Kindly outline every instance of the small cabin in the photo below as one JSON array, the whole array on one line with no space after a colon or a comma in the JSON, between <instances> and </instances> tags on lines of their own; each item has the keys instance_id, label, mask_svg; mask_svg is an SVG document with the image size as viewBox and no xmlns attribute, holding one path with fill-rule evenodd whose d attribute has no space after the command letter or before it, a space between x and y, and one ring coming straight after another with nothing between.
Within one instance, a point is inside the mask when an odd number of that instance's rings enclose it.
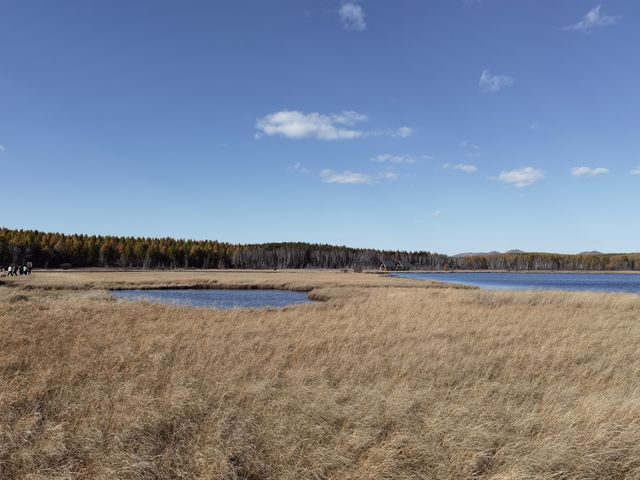
<instances>
[{"instance_id":1,"label":"small cabin","mask_svg":"<svg viewBox=\"0 0 640 480\"><path fill-rule=\"evenodd\" d=\"M404 263L398 260L395 261L391 260L381 260L378 266L378 270L383 271L405 271L411 269L408 263Z\"/></svg>"},{"instance_id":2,"label":"small cabin","mask_svg":"<svg viewBox=\"0 0 640 480\"><path fill-rule=\"evenodd\" d=\"M396 269L397 264L395 261L389 260L381 260L379 264L378 265L378 270L383 271L395 271Z\"/></svg>"},{"instance_id":3,"label":"small cabin","mask_svg":"<svg viewBox=\"0 0 640 480\"><path fill-rule=\"evenodd\" d=\"M406 264L398 260L395 261L391 260L381 260L378 266L378 270L383 271L406 271L410 270L410 266L407 262Z\"/></svg>"},{"instance_id":4,"label":"small cabin","mask_svg":"<svg viewBox=\"0 0 640 480\"><path fill-rule=\"evenodd\" d=\"M410 266L408 263L404 263L400 261L396 261L396 271L406 271L410 270Z\"/></svg>"}]
</instances>

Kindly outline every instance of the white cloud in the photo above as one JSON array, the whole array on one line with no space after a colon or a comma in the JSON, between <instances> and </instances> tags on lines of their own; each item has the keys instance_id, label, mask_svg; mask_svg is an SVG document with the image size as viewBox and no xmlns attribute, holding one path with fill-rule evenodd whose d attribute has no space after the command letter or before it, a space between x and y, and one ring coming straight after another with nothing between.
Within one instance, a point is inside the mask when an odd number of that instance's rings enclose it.
<instances>
[{"instance_id":1,"label":"white cloud","mask_svg":"<svg viewBox=\"0 0 640 480\"><path fill-rule=\"evenodd\" d=\"M433 211L431 214L432 217L438 217L442 215L442 212L439 210L435 210L437 211Z\"/></svg>"},{"instance_id":2,"label":"white cloud","mask_svg":"<svg viewBox=\"0 0 640 480\"><path fill-rule=\"evenodd\" d=\"M505 75L492 74L488 70L484 70L481 75L479 82L479 85L482 90L489 92L498 92L504 88L513 85L515 81L512 77Z\"/></svg>"},{"instance_id":3,"label":"white cloud","mask_svg":"<svg viewBox=\"0 0 640 480\"><path fill-rule=\"evenodd\" d=\"M339 10L339 14L341 22L344 28L348 30L360 31L364 31L367 26L365 19L365 14L363 8L355 3L349 2L342 5Z\"/></svg>"},{"instance_id":4,"label":"white cloud","mask_svg":"<svg viewBox=\"0 0 640 480\"><path fill-rule=\"evenodd\" d=\"M257 120L256 125L258 138L264 135L271 136L280 136L293 139L314 138L321 140L340 140L360 138L364 136L364 132L351 128L357 123L367 120L366 116L356 112L346 111L339 114L329 115L323 115L319 113L306 114L300 111L289 111L285 110L269 114L263 118Z\"/></svg>"},{"instance_id":5,"label":"white cloud","mask_svg":"<svg viewBox=\"0 0 640 480\"><path fill-rule=\"evenodd\" d=\"M0 144L0 152L4 152L6 149L4 145Z\"/></svg>"},{"instance_id":6,"label":"white cloud","mask_svg":"<svg viewBox=\"0 0 640 480\"><path fill-rule=\"evenodd\" d=\"M265 136L279 136L291 139L298 139L311 138L328 141L337 140L347 140L361 138L369 136L385 136L405 138L412 134L413 130L407 126L394 130L390 129L382 130L366 131L356 128L356 124L368 121L368 116L352 111L344 111L338 114L332 114L326 115L315 112L307 114L301 111L293 111L283 110L278 112L271 113L262 118L257 119L255 138L259 139Z\"/></svg>"},{"instance_id":7,"label":"white cloud","mask_svg":"<svg viewBox=\"0 0 640 480\"><path fill-rule=\"evenodd\" d=\"M412 164L416 161L414 157L408 156L396 155L386 154L382 154L384 155L379 155L373 158L372 157L372 161L380 163L405 164Z\"/></svg>"},{"instance_id":8,"label":"white cloud","mask_svg":"<svg viewBox=\"0 0 640 480\"><path fill-rule=\"evenodd\" d=\"M461 171L467 173L474 173L478 171L478 167L474 165L470 164L461 164L463 163L455 164L451 164L447 163L443 165L444 170L445 169L451 169Z\"/></svg>"},{"instance_id":9,"label":"white cloud","mask_svg":"<svg viewBox=\"0 0 640 480\"><path fill-rule=\"evenodd\" d=\"M562 30L566 30L588 32L595 28L610 26L614 25L619 17L605 15L601 13L601 6L599 5L589 11L589 12L576 24L563 27Z\"/></svg>"},{"instance_id":10,"label":"white cloud","mask_svg":"<svg viewBox=\"0 0 640 480\"><path fill-rule=\"evenodd\" d=\"M509 171L505 171L501 172L497 179L505 183L511 184L519 188L527 187L539 182L544 179L544 175L541 170L531 167L525 167L525 168Z\"/></svg>"},{"instance_id":11,"label":"white cloud","mask_svg":"<svg viewBox=\"0 0 640 480\"><path fill-rule=\"evenodd\" d=\"M571 175L575 177L596 176L609 173L609 169L600 167L596 168L585 167L584 165L579 167L573 167L571 170Z\"/></svg>"},{"instance_id":12,"label":"white cloud","mask_svg":"<svg viewBox=\"0 0 640 480\"><path fill-rule=\"evenodd\" d=\"M640 176L640 166L639 166L631 171L630 170L630 174L636 176Z\"/></svg>"},{"instance_id":13,"label":"white cloud","mask_svg":"<svg viewBox=\"0 0 640 480\"><path fill-rule=\"evenodd\" d=\"M329 169L324 169L320 174L322 181L326 183L349 184L371 184L375 183L374 177L368 174L346 170L342 172L336 172Z\"/></svg>"}]
</instances>

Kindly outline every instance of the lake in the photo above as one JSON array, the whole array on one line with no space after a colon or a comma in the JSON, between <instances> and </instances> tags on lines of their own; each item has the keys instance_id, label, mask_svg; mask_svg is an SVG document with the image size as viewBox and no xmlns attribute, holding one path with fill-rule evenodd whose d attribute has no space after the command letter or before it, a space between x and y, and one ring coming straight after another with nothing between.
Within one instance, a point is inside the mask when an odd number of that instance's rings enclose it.
<instances>
[{"instance_id":1,"label":"lake","mask_svg":"<svg viewBox=\"0 0 640 480\"><path fill-rule=\"evenodd\" d=\"M238 308L255 308L272 307L279 308L294 305L309 303L308 294L303 292L295 292L280 290L264 290L208 289L161 289L157 290L115 290L111 292L115 298L124 300L137 301L147 301L182 306L205 308L229 309Z\"/></svg>"},{"instance_id":2,"label":"lake","mask_svg":"<svg viewBox=\"0 0 640 480\"><path fill-rule=\"evenodd\" d=\"M640 274L592 273L577 274L569 273L519 273L487 272L457 273L399 273L393 275L402 278L435 281L468 285L493 290L554 290L577 291L616 292L627 293L640 293Z\"/></svg>"}]
</instances>

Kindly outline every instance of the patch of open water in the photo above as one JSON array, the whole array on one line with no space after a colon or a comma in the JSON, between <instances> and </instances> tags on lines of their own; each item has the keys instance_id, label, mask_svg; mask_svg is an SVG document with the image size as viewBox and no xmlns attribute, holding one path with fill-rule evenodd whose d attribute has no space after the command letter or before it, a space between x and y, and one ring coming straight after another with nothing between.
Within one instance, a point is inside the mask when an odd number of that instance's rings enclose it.
<instances>
[{"instance_id":1,"label":"patch of open water","mask_svg":"<svg viewBox=\"0 0 640 480\"><path fill-rule=\"evenodd\" d=\"M499 272L445 273L417 273L403 273L393 274L397 277L410 279L435 281L468 285L493 290L554 290L632 293L640 294L640 274L602 273L518 273Z\"/></svg>"},{"instance_id":2,"label":"patch of open water","mask_svg":"<svg viewBox=\"0 0 640 480\"><path fill-rule=\"evenodd\" d=\"M307 293L281 290L263 290L255 289L247 290L225 289L160 289L158 290L115 290L111 292L114 297L123 300L138 301L142 300L147 301L182 306L205 308L229 309L238 308L256 308L271 307L280 308L292 305L310 303Z\"/></svg>"}]
</instances>

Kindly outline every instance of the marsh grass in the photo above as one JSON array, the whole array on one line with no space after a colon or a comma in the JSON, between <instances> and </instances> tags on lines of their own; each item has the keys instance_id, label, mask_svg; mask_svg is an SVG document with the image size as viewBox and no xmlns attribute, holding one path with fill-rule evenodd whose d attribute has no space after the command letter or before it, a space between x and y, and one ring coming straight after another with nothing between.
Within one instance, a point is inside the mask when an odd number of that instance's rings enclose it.
<instances>
[{"instance_id":1,"label":"marsh grass","mask_svg":"<svg viewBox=\"0 0 640 480\"><path fill-rule=\"evenodd\" d=\"M626 295L575 293L516 293L433 287L379 276L320 272L269 274L242 274L246 285L306 290L321 303L278 309L216 311L113 300L102 288L125 285L132 287L210 282L220 285L241 285L243 280L231 274L151 274L132 280L95 273L22 280L0 291L0 479L76 478L365 479L435 478L560 479L640 478L640 298Z\"/></svg>"}]
</instances>

